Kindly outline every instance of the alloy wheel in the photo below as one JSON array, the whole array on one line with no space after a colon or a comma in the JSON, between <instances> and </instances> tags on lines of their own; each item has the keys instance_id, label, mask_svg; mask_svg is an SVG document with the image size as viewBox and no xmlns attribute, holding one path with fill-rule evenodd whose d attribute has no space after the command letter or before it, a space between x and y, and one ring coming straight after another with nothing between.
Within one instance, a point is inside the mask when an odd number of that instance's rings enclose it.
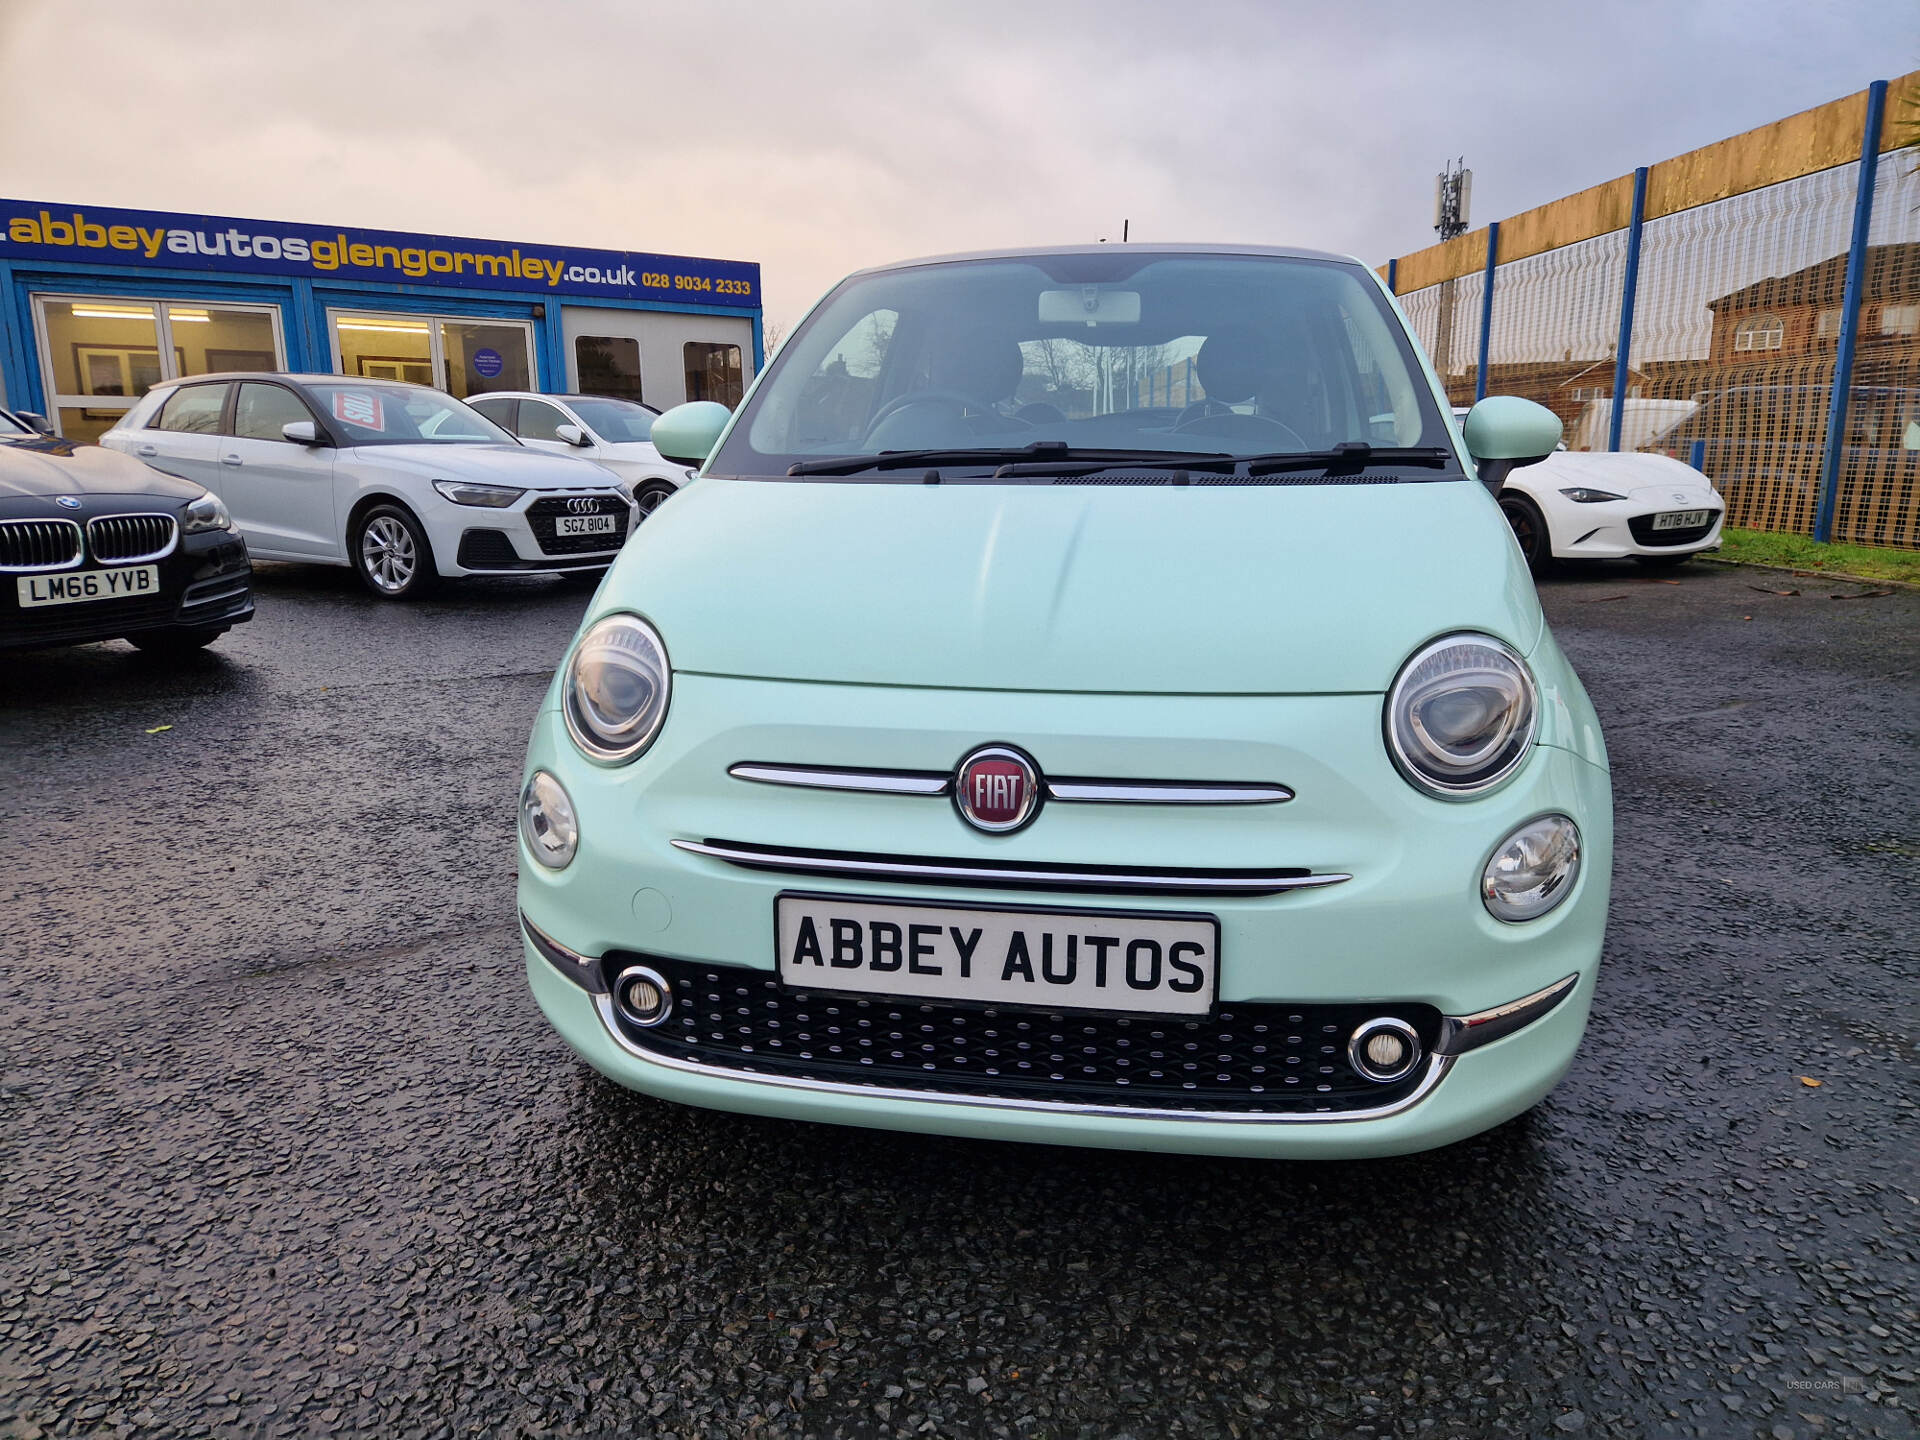
<instances>
[{"instance_id":1,"label":"alloy wheel","mask_svg":"<svg viewBox=\"0 0 1920 1440\"><path fill-rule=\"evenodd\" d=\"M370 579L383 593L398 594L406 590L414 575L417 563L417 553L412 533L399 518L391 515L380 515L371 520L362 531L360 549L362 564Z\"/></svg>"}]
</instances>

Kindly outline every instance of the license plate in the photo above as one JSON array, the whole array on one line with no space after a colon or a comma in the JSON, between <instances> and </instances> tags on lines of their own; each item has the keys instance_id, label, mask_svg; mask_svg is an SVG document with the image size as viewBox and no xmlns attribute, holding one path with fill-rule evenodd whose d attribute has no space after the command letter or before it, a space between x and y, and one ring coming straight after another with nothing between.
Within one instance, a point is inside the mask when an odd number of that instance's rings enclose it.
<instances>
[{"instance_id":1,"label":"license plate","mask_svg":"<svg viewBox=\"0 0 1920 1440\"><path fill-rule=\"evenodd\" d=\"M585 516L562 516L556 518L556 535L567 536L616 533L617 517L610 515L589 515Z\"/></svg>"},{"instance_id":2,"label":"license plate","mask_svg":"<svg viewBox=\"0 0 1920 1440\"><path fill-rule=\"evenodd\" d=\"M1704 509L1698 510L1670 512L1655 515L1651 529L1657 531L1694 527L1706 524L1712 512Z\"/></svg>"},{"instance_id":3,"label":"license plate","mask_svg":"<svg viewBox=\"0 0 1920 1440\"><path fill-rule=\"evenodd\" d=\"M1211 1009L1218 985L1218 922L1212 916L1064 910L1036 910L884 903L826 895L782 894L776 901L777 962L781 980L792 987L903 998L1174 1015L1200 1015Z\"/></svg>"},{"instance_id":4,"label":"license plate","mask_svg":"<svg viewBox=\"0 0 1920 1440\"><path fill-rule=\"evenodd\" d=\"M158 567L153 564L115 569L91 570L22 576L17 579L18 603L22 608L151 595L158 591Z\"/></svg>"}]
</instances>

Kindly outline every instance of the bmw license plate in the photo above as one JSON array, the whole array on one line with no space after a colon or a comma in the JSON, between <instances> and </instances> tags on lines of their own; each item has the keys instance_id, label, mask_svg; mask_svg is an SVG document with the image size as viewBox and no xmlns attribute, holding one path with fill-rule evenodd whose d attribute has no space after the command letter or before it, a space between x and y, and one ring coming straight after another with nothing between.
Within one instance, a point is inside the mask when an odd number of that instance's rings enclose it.
<instances>
[{"instance_id":1,"label":"bmw license plate","mask_svg":"<svg viewBox=\"0 0 1920 1440\"><path fill-rule=\"evenodd\" d=\"M1690 528L1706 524L1712 512L1707 509L1670 512L1655 515L1651 528L1655 531Z\"/></svg>"},{"instance_id":2,"label":"bmw license plate","mask_svg":"<svg viewBox=\"0 0 1920 1440\"><path fill-rule=\"evenodd\" d=\"M913 999L1176 1015L1201 1015L1211 1010L1217 990L1219 927L1214 916L1079 910L1009 909L874 902L852 897L787 893L776 898L777 972L787 986Z\"/></svg>"},{"instance_id":3,"label":"bmw license plate","mask_svg":"<svg viewBox=\"0 0 1920 1440\"><path fill-rule=\"evenodd\" d=\"M556 517L556 535L561 536L572 536L616 533L617 519L614 515L595 515L577 516L569 515Z\"/></svg>"},{"instance_id":4,"label":"bmw license plate","mask_svg":"<svg viewBox=\"0 0 1920 1440\"><path fill-rule=\"evenodd\" d=\"M22 576L17 579L18 605L23 608L152 595L158 592L158 566L149 564L115 569L90 570Z\"/></svg>"}]
</instances>

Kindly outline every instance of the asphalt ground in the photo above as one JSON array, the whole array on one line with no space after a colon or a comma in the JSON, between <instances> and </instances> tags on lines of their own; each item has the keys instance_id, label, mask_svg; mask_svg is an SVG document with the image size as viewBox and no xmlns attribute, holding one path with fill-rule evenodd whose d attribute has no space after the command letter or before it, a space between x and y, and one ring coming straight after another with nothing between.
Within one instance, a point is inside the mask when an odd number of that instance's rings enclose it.
<instances>
[{"instance_id":1,"label":"asphalt ground","mask_svg":"<svg viewBox=\"0 0 1920 1440\"><path fill-rule=\"evenodd\" d=\"M1862 586L1696 564L1663 583L1623 564L1545 581L1547 610L1602 713L1615 766L1619 832L1612 928L1589 1036L1567 1080L1533 1115L1441 1152L1363 1164L1261 1164L928 1139L695 1112L623 1092L576 1064L527 996L513 921L513 798L529 718L586 594L548 579L468 584L420 606L379 606L339 571L263 566L258 620L174 671L116 644L0 660L0 886L7 1021L0 1056L0 1435L403 1434L1218 1436L1913 1436L1917 1427L1916 822L1920 820L1920 593L1837 600Z\"/></svg>"}]
</instances>

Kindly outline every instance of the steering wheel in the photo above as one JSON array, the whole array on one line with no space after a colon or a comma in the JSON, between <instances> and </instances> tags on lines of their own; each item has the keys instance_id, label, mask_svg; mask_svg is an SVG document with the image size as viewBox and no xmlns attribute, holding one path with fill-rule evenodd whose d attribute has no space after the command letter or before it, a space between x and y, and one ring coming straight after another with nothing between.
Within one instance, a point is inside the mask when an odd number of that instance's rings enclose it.
<instances>
[{"instance_id":1,"label":"steering wheel","mask_svg":"<svg viewBox=\"0 0 1920 1440\"><path fill-rule=\"evenodd\" d=\"M1267 416L1242 414L1230 410L1220 414L1203 414L1178 423L1173 428L1173 433L1192 431L1218 434L1228 439L1236 432L1244 433L1251 431L1256 438L1271 430L1278 430L1303 452L1312 448L1300 434L1285 423Z\"/></svg>"},{"instance_id":2,"label":"steering wheel","mask_svg":"<svg viewBox=\"0 0 1920 1440\"><path fill-rule=\"evenodd\" d=\"M871 438L882 422L908 406L928 402L942 401L956 405L963 410L970 409L1011 421L1029 429L1033 428L1031 422L1017 421L1015 417L999 416L986 401L957 389L942 387L931 387L899 395L882 405L869 422L862 435L863 442Z\"/></svg>"}]
</instances>

